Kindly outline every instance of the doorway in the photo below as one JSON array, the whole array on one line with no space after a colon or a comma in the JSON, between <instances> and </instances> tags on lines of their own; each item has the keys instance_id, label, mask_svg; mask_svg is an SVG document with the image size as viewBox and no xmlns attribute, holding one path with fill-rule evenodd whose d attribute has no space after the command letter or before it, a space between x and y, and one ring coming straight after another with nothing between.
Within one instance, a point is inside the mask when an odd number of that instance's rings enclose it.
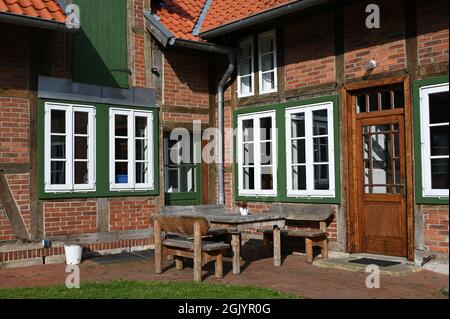
<instances>
[{"instance_id":1,"label":"doorway","mask_svg":"<svg viewBox=\"0 0 450 319\"><path fill-rule=\"evenodd\" d=\"M350 140L352 145L349 149L349 176L354 182L349 188L349 193L351 204L351 228L353 233L350 237L354 241L351 245L353 252L405 257L408 253L407 184L408 180L407 167L407 155L405 137L405 114L406 102L404 84L368 88L352 91L349 96L349 104L351 117Z\"/></svg>"},{"instance_id":2,"label":"doorway","mask_svg":"<svg viewBox=\"0 0 450 319\"><path fill-rule=\"evenodd\" d=\"M180 136L176 139L170 139L170 132L164 132L164 178L165 200L165 205L172 206L200 205L202 200L201 197L201 191L202 187L201 182L202 178L201 163L201 143L194 141L192 133L189 133L189 140L183 141Z\"/></svg>"}]
</instances>

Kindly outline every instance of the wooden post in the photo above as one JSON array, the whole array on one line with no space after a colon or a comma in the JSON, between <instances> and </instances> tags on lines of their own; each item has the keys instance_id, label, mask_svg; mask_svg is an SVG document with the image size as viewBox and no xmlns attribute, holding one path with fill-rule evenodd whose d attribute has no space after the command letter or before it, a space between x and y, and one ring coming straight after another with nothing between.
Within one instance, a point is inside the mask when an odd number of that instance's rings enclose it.
<instances>
[{"instance_id":1,"label":"wooden post","mask_svg":"<svg viewBox=\"0 0 450 319\"><path fill-rule=\"evenodd\" d=\"M327 259L328 257L328 240L326 237L322 242L322 248L321 252L322 256L323 259Z\"/></svg>"},{"instance_id":2,"label":"wooden post","mask_svg":"<svg viewBox=\"0 0 450 319\"><path fill-rule=\"evenodd\" d=\"M223 253L221 250L217 256L216 255L215 266L215 274L216 278L221 279L223 278Z\"/></svg>"},{"instance_id":3,"label":"wooden post","mask_svg":"<svg viewBox=\"0 0 450 319\"><path fill-rule=\"evenodd\" d=\"M264 251L265 257L270 257L270 234L264 233L263 235Z\"/></svg>"},{"instance_id":4,"label":"wooden post","mask_svg":"<svg viewBox=\"0 0 450 319\"><path fill-rule=\"evenodd\" d=\"M309 238L305 238L305 245L307 261L309 263L313 263L313 243L311 239Z\"/></svg>"},{"instance_id":5,"label":"wooden post","mask_svg":"<svg viewBox=\"0 0 450 319\"><path fill-rule=\"evenodd\" d=\"M15 200L12 192L7 180L6 176L0 171L0 203L2 203L5 213L13 229L15 236L19 239L25 240L29 240L29 235L21 214L20 209L17 204Z\"/></svg>"},{"instance_id":6,"label":"wooden post","mask_svg":"<svg viewBox=\"0 0 450 319\"><path fill-rule=\"evenodd\" d=\"M281 232L279 227L278 226L274 226L273 231L273 252L274 266L276 267L280 267L281 265Z\"/></svg>"},{"instance_id":7,"label":"wooden post","mask_svg":"<svg viewBox=\"0 0 450 319\"><path fill-rule=\"evenodd\" d=\"M232 235L232 239L231 243L233 252L233 261L232 259L233 267L233 274L238 275L240 274L240 234L238 233L233 233Z\"/></svg>"},{"instance_id":8,"label":"wooden post","mask_svg":"<svg viewBox=\"0 0 450 319\"><path fill-rule=\"evenodd\" d=\"M175 257L176 269L179 270L183 270L183 261L182 257Z\"/></svg>"},{"instance_id":9,"label":"wooden post","mask_svg":"<svg viewBox=\"0 0 450 319\"><path fill-rule=\"evenodd\" d=\"M194 226L194 281L201 281L202 273L202 241L200 225L199 223L195 223Z\"/></svg>"},{"instance_id":10,"label":"wooden post","mask_svg":"<svg viewBox=\"0 0 450 319\"><path fill-rule=\"evenodd\" d=\"M161 224L159 220L155 218L154 223L154 235L155 255L155 271L158 275L162 273L163 261L162 247L161 236Z\"/></svg>"}]
</instances>

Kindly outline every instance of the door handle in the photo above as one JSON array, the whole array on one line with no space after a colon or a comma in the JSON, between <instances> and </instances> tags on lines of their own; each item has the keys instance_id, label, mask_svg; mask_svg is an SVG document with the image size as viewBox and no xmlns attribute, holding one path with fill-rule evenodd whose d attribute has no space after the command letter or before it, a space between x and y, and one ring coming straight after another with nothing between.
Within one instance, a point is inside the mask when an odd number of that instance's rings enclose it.
<instances>
[{"instance_id":1,"label":"door handle","mask_svg":"<svg viewBox=\"0 0 450 319\"><path fill-rule=\"evenodd\" d=\"M400 191L402 196L406 196L406 185L404 177L401 181L400 187Z\"/></svg>"}]
</instances>

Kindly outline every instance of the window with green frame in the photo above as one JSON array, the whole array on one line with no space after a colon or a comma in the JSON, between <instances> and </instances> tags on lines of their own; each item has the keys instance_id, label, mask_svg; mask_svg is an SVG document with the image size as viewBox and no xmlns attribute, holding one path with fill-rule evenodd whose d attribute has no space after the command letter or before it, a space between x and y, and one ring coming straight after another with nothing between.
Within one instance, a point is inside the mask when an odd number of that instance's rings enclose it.
<instances>
[{"instance_id":1,"label":"window with green frame","mask_svg":"<svg viewBox=\"0 0 450 319\"><path fill-rule=\"evenodd\" d=\"M414 123L414 135L416 195L416 203L421 204L448 204L449 190L449 122L448 118L449 114L449 78L447 76L418 80L413 83Z\"/></svg>"},{"instance_id":2,"label":"window with green frame","mask_svg":"<svg viewBox=\"0 0 450 319\"><path fill-rule=\"evenodd\" d=\"M237 132L234 138L235 152L235 200L286 202L329 203L340 203L340 177L339 152L335 151L339 149L339 139L338 96L326 96L306 100L296 101L281 104L260 106L236 110L234 114L234 126Z\"/></svg>"},{"instance_id":3,"label":"window with green frame","mask_svg":"<svg viewBox=\"0 0 450 319\"><path fill-rule=\"evenodd\" d=\"M126 0L73 0L80 8L80 16L81 30L74 35L73 50L73 78L75 82L87 83L105 86L128 88L128 83L127 38L127 9Z\"/></svg>"},{"instance_id":4,"label":"window with green frame","mask_svg":"<svg viewBox=\"0 0 450 319\"><path fill-rule=\"evenodd\" d=\"M157 195L159 191L158 156L158 119L157 110L153 108L120 106L76 101L45 100L41 98L39 108L39 195L41 199L96 197L129 196L142 196Z\"/></svg>"}]
</instances>

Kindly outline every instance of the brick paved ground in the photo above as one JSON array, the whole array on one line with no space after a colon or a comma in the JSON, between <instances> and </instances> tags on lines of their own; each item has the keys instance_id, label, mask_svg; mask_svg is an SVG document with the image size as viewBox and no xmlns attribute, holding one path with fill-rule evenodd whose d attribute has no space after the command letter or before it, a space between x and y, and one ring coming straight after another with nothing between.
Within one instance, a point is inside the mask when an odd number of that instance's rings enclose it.
<instances>
[{"instance_id":1,"label":"brick paved ground","mask_svg":"<svg viewBox=\"0 0 450 319\"><path fill-rule=\"evenodd\" d=\"M444 287L448 287L448 276L435 273L425 270L398 277L386 276L381 276L381 289L366 289L365 284L366 274L340 270L319 268L306 263L304 256L290 255L285 259L281 268L274 268L270 258L262 258L259 253L244 248L244 260L242 266L242 274L238 276L231 274L231 262L224 262L225 277L221 280L215 279L213 275L213 264L206 265L204 273L205 281L238 284L245 284L275 289L310 298L446 298L438 292ZM189 265L183 271L177 271L168 261L165 273L157 276L154 272L154 260L141 259L137 261L104 265L100 265L89 260L82 263L81 268L81 283L89 281L107 281L120 279L150 281L155 280L163 281L182 280L191 280L193 274L192 269ZM49 285L63 285L66 277L65 265L43 265L24 268L6 269L0 269L0 288L44 286Z\"/></svg>"}]
</instances>

